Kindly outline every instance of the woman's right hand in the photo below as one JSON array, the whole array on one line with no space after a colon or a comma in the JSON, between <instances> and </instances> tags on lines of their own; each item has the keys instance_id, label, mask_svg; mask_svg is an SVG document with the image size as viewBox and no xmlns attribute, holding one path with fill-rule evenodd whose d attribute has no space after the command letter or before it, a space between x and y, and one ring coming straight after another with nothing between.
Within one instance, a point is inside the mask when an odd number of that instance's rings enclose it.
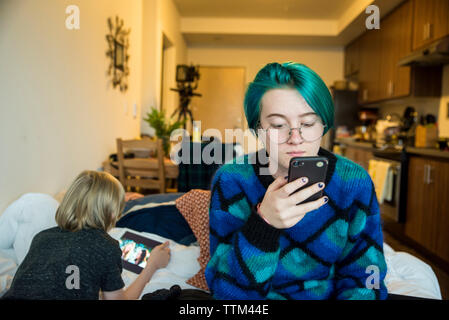
<instances>
[{"instance_id":1,"label":"woman's right hand","mask_svg":"<svg viewBox=\"0 0 449 320\"><path fill-rule=\"evenodd\" d=\"M281 229L289 228L293 226L303 219L305 215L309 212L317 209L326 203L325 196L322 197L317 200L301 204L297 204L304 201L324 188L324 182L321 183L323 187L319 188L319 182L301 190L293 194L292 193L307 183L307 177L297 179L287 184L287 179L283 177L278 177L267 189L265 196L259 207L259 214L270 224L276 228Z\"/></svg>"}]
</instances>

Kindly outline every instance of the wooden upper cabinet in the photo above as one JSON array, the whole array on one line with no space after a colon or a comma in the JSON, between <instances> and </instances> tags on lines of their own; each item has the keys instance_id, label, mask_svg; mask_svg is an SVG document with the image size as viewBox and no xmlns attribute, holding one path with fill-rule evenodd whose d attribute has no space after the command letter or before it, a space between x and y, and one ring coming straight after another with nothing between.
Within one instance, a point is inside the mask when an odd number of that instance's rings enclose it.
<instances>
[{"instance_id":1,"label":"wooden upper cabinet","mask_svg":"<svg viewBox=\"0 0 449 320\"><path fill-rule=\"evenodd\" d=\"M361 36L359 46L360 64L360 68L358 76L359 86L359 97L358 102L361 104L367 103L379 100L380 86L379 88L381 62L380 53L381 49L380 44L381 43L380 39L381 29L371 29L373 30L368 30Z\"/></svg>"},{"instance_id":2,"label":"wooden upper cabinet","mask_svg":"<svg viewBox=\"0 0 449 320\"><path fill-rule=\"evenodd\" d=\"M414 21L413 32L413 51L431 43L436 40L449 34L449 0L413 0L413 17Z\"/></svg>"},{"instance_id":3,"label":"wooden upper cabinet","mask_svg":"<svg viewBox=\"0 0 449 320\"><path fill-rule=\"evenodd\" d=\"M397 24L395 18L395 11L381 21L380 28L381 35L380 38L380 58L382 62L382 72L380 72L379 81L379 99L382 99L390 97L393 95L394 88L395 66L395 58L396 52L395 45L396 47L395 38L395 28Z\"/></svg>"},{"instance_id":4,"label":"wooden upper cabinet","mask_svg":"<svg viewBox=\"0 0 449 320\"><path fill-rule=\"evenodd\" d=\"M417 4L427 4L427 1L415 0L409 0L401 4L380 21L380 29L368 30L354 42L347 46L345 52L350 56L345 58L345 75L351 75L347 78L356 78L359 83L359 94L358 103L362 105L380 101L408 96L421 97L441 97L441 80L442 70L441 66L412 66L397 66L400 59L412 53L413 34L416 24L413 20L416 14ZM449 0L433 0L428 3L438 2L439 6L433 5L441 10L445 8L443 4ZM358 72L352 74L351 61L357 61ZM353 46L357 46L357 59L353 58L354 54ZM449 11L445 10L446 22L447 22Z\"/></svg>"},{"instance_id":5,"label":"wooden upper cabinet","mask_svg":"<svg viewBox=\"0 0 449 320\"><path fill-rule=\"evenodd\" d=\"M359 56L359 41L355 40L345 47L345 57L344 76L348 78L358 73L359 71L359 63L360 65Z\"/></svg>"},{"instance_id":6,"label":"wooden upper cabinet","mask_svg":"<svg viewBox=\"0 0 449 320\"><path fill-rule=\"evenodd\" d=\"M379 91L379 99L388 99L410 95L410 67L401 67L397 66L397 62L403 57L411 53L412 19L412 12L413 7L411 2L409 1L404 3L381 21L381 53L382 69L380 74Z\"/></svg>"}]
</instances>

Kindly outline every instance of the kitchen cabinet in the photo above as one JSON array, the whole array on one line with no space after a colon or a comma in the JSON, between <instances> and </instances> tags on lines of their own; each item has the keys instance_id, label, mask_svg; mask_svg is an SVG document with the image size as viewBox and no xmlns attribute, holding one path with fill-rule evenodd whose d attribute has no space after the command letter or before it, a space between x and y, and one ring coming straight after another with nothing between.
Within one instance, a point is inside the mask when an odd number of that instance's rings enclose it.
<instances>
[{"instance_id":1,"label":"kitchen cabinet","mask_svg":"<svg viewBox=\"0 0 449 320\"><path fill-rule=\"evenodd\" d=\"M412 36L414 25L414 0L404 2L382 19L380 25L380 29L367 30L364 34L348 46L346 52L350 57L345 57L347 72L352 72L351 64L358 66L358 72L352 74L350 78L356 77L359 83L359 90L358 103L362 105L385 100L409 96L418 97L441 97L442 66L397 66L399 60L412 52ZM353 46L357 47L357 59L353 58ZM446 19L449 11L445 11Z\"/></svg>"},{"instance_id":2,"label":"kitchen cabinet","mask_svg":"<svg viewBox=\"0 0 449 320\"><path fill-rule=\"evenodd\" d=\"M411 156L409 162L407 204L404 232L406 236L413 240L432 253L444 260L449 262L449 185L449 161L446 161L432 158Z\"/></svg>"},{"instance_id":3,"label":"kitchen cabinet","mask_svg":"<svg viewBox=\"0 0 449 320\"><path fill-rule=\"evenodd\" d=\"M379 100L379 87L381 63L380 54L380 39L381 29L371 29L373 30L368 30L360 37L359 50L360 66L358 75L359 87L359 103L363 104Z\"/></svg>"},{"instance_id":4,"label":"kitchen cabinet","mask_svg":"<svg viewBox=\"0 0 449 320\"><path fill-rule=\"evenodd\" d=\"M370 149L358 148L359 147L346 146L344 149L344 156L349 159L360 165L366 170L368 171L369 161L371 159L373 159L373 154L371 150Z\"/></svg>"},{"instance_id":5,"label":"kitchen cabinet","mask_svg":"<svg viewBox=\"0 0 449 320\"><path fill-rule=\"evenodd\" d=\"M357 163L358 156L357 151L359 149L347 146L344 150L343 153L345 157Z\"/></svg>"},{"instance_id":6,"label":"kitchen cabinet","mask_svg":"<svg viewBox=\"0 0 449 320\"><path fill-rule=\"evenodd\" d=\"M351 78L351 77L359 72L359 67L360 63L359 58L359 40L357 39L346 46L345 51L345 61L344 74L346 78Z\"/></svg>"},{"instance_id":7,"label":"kitchen cabinet","mask_svg":"<svg viewBox=\"0 0 449 320\"><path fill-rule=\"evenodd\" d=\"M403 57L411 53L412 17L412 2L406 1L381 21L381 53L380 53L382 64L379 81L379 99L396 98L406 96L410 94L411 74L410 66L397 66L397 62Z\"/></svg>"},{"instance_id":8,"label":"kitchen cabinet","mask_svg":"<svg viewBox=\"0 0 449 320\"><path fill-rule=\"evenodd\" d=\"M413 18L414 22L413 27L413 50L416 50L431 43L436 40L449 34L449 21L448 17L449 13L449 0L413 0Z\"/></svg>"}]
</instances>

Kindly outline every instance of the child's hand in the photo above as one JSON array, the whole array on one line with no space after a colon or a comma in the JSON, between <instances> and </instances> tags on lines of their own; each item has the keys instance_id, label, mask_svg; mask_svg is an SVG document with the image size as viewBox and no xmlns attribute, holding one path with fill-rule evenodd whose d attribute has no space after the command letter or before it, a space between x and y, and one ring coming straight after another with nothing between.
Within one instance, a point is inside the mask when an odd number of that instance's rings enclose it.
<instances>
[{"instance_id":1,"label":"child's hand","mask_svg":"<svg viewBox=\"0 0 449 320\"><path fill-rule=\"evenodd\" d=\"M126 192L125 195L125 202L128 201L138 199L144 197L144 195L139 193L131 192Z\"/></svg>"},{"instance_id":2,"label":"child's hand","mask_svg":"<svg viewBox=\"0 0 449 320\"><path fill-rule=\"evenodd\" d=\"M166 242L162 244L157 246L151 251L150 256L147 263L147 267L153 267L157 269L166 267L167 266L170 259L170 254L169 241L166 241Z\"/></svg>"}]
</instances>

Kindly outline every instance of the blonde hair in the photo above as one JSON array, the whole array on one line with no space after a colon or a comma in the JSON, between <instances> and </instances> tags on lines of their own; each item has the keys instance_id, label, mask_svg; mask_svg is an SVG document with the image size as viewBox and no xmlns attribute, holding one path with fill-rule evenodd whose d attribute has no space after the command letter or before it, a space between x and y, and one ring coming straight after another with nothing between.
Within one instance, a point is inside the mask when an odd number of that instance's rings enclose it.
<instances>
[{"instance_id":1,"label":"blonde hair","mask_svg":"<svg viewBox=\"0 0 449 320\"><path fill-rule=\"evenodd\" d=\"M78 175L69 188L63 198L61 203L56 212L55 218L59 227L68 231L77 231L86 228L92 228L101 229L107 231L114 226L124 208L124 202L125 192L120 182L109 173L85 170Z\"/></svg>"}]
</instances>

